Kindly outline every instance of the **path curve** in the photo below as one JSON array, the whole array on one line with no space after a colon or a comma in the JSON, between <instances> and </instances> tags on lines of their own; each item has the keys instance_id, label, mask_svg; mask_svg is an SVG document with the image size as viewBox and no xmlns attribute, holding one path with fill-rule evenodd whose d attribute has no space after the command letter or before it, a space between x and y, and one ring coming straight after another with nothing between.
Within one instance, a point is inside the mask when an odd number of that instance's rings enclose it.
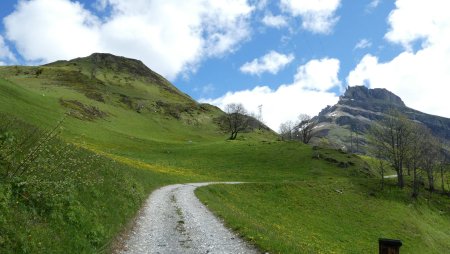
<instances>
[{"instance_id":1,"label":"path curve","mask_svg":"<svg viewBox=\"0 0 450 254\"><path fill-rule=\"evenodd\" d=\"M225 227L197 198L194 193L194 189L211 184L237 184L237 182L220 182L212 183L201 183L179 184L166 186L156 190L152 193L146 202L142 211L136 222L135 228L133 229L124 245L124 250L120 253L169 253L173 254L180 253L186 254L193 253L197 254L204 253L259 253L255 248L246 243Z\"/></svg>"}]
</instances>

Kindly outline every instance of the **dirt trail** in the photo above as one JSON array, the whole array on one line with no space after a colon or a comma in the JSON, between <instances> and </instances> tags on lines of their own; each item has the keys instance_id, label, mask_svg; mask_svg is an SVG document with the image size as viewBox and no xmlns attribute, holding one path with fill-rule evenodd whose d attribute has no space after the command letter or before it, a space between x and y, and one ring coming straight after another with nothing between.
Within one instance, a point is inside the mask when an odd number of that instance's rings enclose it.
<instances>
[{"instance_id":1,"label":"dirt trail","mask_svg":"<svg viewBox=\"0 0 450 254\"><path fill-rule=\"evenodd\" d=\"M123 253L193 253L197 254L202 253L259 253L255 248L246 243L229 230L198 200L194 194L195 188L215 183L192 183L190 184L180 184L165 186L153 192L148 199L134 228L125 244ZM225 183L228 184L237 184L235 183Z\"/></svg>"}]
</instances>

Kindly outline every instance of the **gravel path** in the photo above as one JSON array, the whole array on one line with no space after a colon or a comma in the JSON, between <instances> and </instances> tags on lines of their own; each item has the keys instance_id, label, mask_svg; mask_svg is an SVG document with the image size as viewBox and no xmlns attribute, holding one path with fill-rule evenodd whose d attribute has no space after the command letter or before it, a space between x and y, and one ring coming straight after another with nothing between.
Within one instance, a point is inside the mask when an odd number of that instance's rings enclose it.
<instances>
[{"instance_id":1,"label":"gravel path","mask_svg":"<svg viewBox=\"0 0 450 254\"><path fill-rule=\"evenodd\" d=\"M134 228L125 244L123 253L169 253L173 254L180 253L186 254L193 253L197 254L204 253L258 253L255 248L246 243L229 230L198 200L194 194L194 190L198 187L215 183L193 183L191 184L181 184L165 186L153 192L148 199Z\"/></svg>"}]
</instances>

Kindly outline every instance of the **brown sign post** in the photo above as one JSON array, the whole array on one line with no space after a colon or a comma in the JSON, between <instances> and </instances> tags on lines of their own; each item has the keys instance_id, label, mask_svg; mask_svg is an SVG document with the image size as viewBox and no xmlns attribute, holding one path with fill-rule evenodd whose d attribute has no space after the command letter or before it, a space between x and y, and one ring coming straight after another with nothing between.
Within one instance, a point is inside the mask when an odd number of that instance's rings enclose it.
<instances>
[{"instance_id":1,"label":"brown sign post","mask_svg":"<svg viewBox=\"0 0 450 254\"><path fill-rule=\"evenodd\" d=\"M399 254L400 252L400 248L402 245L402 244L401 240L390 239L380 238L379 241L379 254Z\"/></svg>"}]
</instances>

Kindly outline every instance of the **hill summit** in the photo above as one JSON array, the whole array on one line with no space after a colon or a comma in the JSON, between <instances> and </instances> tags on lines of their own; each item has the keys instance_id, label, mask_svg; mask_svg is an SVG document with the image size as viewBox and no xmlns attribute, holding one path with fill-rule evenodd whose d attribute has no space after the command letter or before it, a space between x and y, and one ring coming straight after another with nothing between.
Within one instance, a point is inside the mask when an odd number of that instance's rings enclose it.
<instances>
[{"instance_id":1,"label":"hill summit","mask_svg":"<svg viewBox=\"0 0 450 254\"><path fill-rule=\"evenodd\" d=\"M90 69L91 73L95 75L97 71L110 71L118 73L125 73L135 77L141 77L147 79L148 82L155 82L160 85L162 84L172 86L167 80L157 73L153 71L145 65L142 61L135 59L128 58L107 53L94 53L87 57L82 57L74 59L67 61L63 60L50 63L44 66L56 67L69 66L79 66Z\"/></svg>"},{"instance_id":2,"label":"hill summit","mask_svg":"<svg viewBox=\"0 0 450 254\"><path fill-rule=\"evenodd\" d=\"M136 81L140 81L149 85L156 86L173 94L174 95L182 97L189 101L193 101L190 97L180 91L167 80L163 77L146 66L142 61L106 53L94 53L89 56L77 58L68 61L62 60L47 64L46 67L57 67L69 69L74 69L92 79L96 79L110 84L121 85L124 83L129 86Z\"/></svg>"}]
</instances>

